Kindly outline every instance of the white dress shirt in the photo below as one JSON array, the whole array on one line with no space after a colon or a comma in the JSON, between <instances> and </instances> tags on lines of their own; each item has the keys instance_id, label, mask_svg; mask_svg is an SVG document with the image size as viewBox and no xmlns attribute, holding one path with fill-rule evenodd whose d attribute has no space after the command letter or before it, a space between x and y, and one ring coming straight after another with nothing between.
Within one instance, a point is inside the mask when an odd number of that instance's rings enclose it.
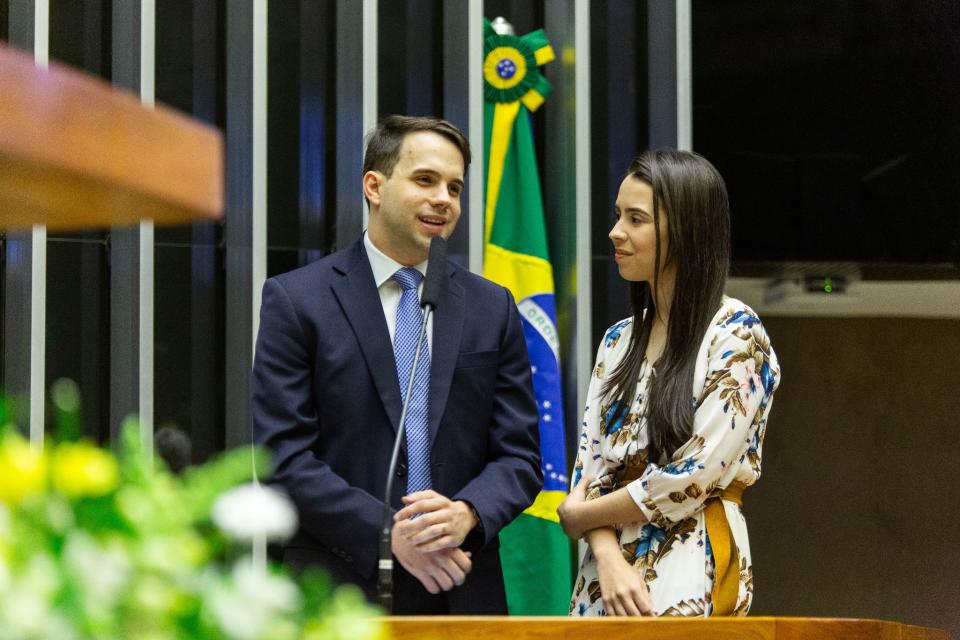
<instances>
[{"instance_id":1,"label":"white dress shirt","mask_svg":"<svg viewBox=\"0 0 960 640\"><path fill-rule=\"evenodd\" d=\"M396 322L397 311L402 293L401 287L392 277L396 271L405 267L382 252L373 244L368 232L364 232L364 243L380 298L389 333L391 345L395 344ZM432 353L433 333L433 318L432 314L427 325L428 346L431 350L426 353ZM413 267L425 275L427 270L427 260ZM422 295L424 280L422 278L418 288L418 298Z\"/></svg>"}]
</instances>

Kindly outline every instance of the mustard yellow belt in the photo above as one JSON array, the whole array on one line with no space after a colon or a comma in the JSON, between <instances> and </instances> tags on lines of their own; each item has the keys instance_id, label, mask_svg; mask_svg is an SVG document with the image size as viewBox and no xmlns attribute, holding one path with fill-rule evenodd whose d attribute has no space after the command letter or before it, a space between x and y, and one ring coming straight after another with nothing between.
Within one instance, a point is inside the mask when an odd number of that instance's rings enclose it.
<instances>
[{"instance_id":1,"label":"mustard yellow belt","mask_svg":"<svg viewBox=\"0 0 960 640\"><path fill-rule=\"evenodd\" d=\"M704 514L707 533L715 561L715 579L712 595L713 608L712 616L730 616L736 607L739 589L740 558L722 502L726 500L742 506L742 494L747 485L735 480L727 487L712 494L705 504Z\"/></svg>"}]
</instances>

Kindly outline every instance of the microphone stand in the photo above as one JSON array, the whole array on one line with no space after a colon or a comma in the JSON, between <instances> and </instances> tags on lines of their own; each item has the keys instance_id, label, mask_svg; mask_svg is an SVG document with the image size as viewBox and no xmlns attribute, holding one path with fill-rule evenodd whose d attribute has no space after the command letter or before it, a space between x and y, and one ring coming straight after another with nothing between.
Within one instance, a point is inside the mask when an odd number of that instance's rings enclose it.
<instances>
[{"instance_id":1,"label":"microphone stand","mask_svg":"<svg viewBox=\"0 0 960 640\"><path fill-rule=\"evenodd\" d=\"M423 320L405 395L387 476L384 494L384 507L379 547L378 574L378 601L387 616L393 613L393 562L391 538L393 524L390 505L394 478L402 441L405 437L405 419L428 324L435 306L428 302L424 306Z\"/></svg>"}]
</instances>

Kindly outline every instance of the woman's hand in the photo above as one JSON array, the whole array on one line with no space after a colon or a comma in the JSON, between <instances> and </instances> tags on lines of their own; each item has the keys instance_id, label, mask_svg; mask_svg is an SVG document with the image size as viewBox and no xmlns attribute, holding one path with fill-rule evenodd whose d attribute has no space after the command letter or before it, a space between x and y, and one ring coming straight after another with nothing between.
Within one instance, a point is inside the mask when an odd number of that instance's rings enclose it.
<instances>
[{"instance_id":1,"label":"woman's hand","mask_svg":"<svg viewBox=\"0 0 960 640\"><path fill-rule=\"evenodd\" d=\"M640 574L624 559L618 548L602 555L597 555L597 568L602 598L607 614L613 616L655 616L647 586Z\"/></svg>"},{"instance_id":2,"label":"woman's hand","mask_svg":"<svg viewBox=\"0 0 960 640\"><path fill-rule=\"evenodd\" d=\"M595 479L590 476L584 476L577 484L559 506L557 510L561 525L566 535L573 539L580 539L590 527L585 526L581 519L582 507L586 501L586 489Z\"/></svg>"}]
</instances>

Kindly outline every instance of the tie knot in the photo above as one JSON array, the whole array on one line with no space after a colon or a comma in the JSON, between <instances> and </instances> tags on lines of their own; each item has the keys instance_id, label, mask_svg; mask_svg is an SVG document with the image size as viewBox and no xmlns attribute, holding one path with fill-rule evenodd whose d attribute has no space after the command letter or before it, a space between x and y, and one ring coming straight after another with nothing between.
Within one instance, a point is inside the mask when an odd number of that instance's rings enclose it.
<instances>
[{"instance_id":1,"label":"tie knot","mask_svg":"<svg viewBox=\"0 0 960 640\"><path fill-rule=\"evenodd\" d=\"M404 291L414 290L417 288L423 276L419 270L410 267L406 267L398 270L394 273L392 277L401 287Z\"/></svg>"}]
</instances>

